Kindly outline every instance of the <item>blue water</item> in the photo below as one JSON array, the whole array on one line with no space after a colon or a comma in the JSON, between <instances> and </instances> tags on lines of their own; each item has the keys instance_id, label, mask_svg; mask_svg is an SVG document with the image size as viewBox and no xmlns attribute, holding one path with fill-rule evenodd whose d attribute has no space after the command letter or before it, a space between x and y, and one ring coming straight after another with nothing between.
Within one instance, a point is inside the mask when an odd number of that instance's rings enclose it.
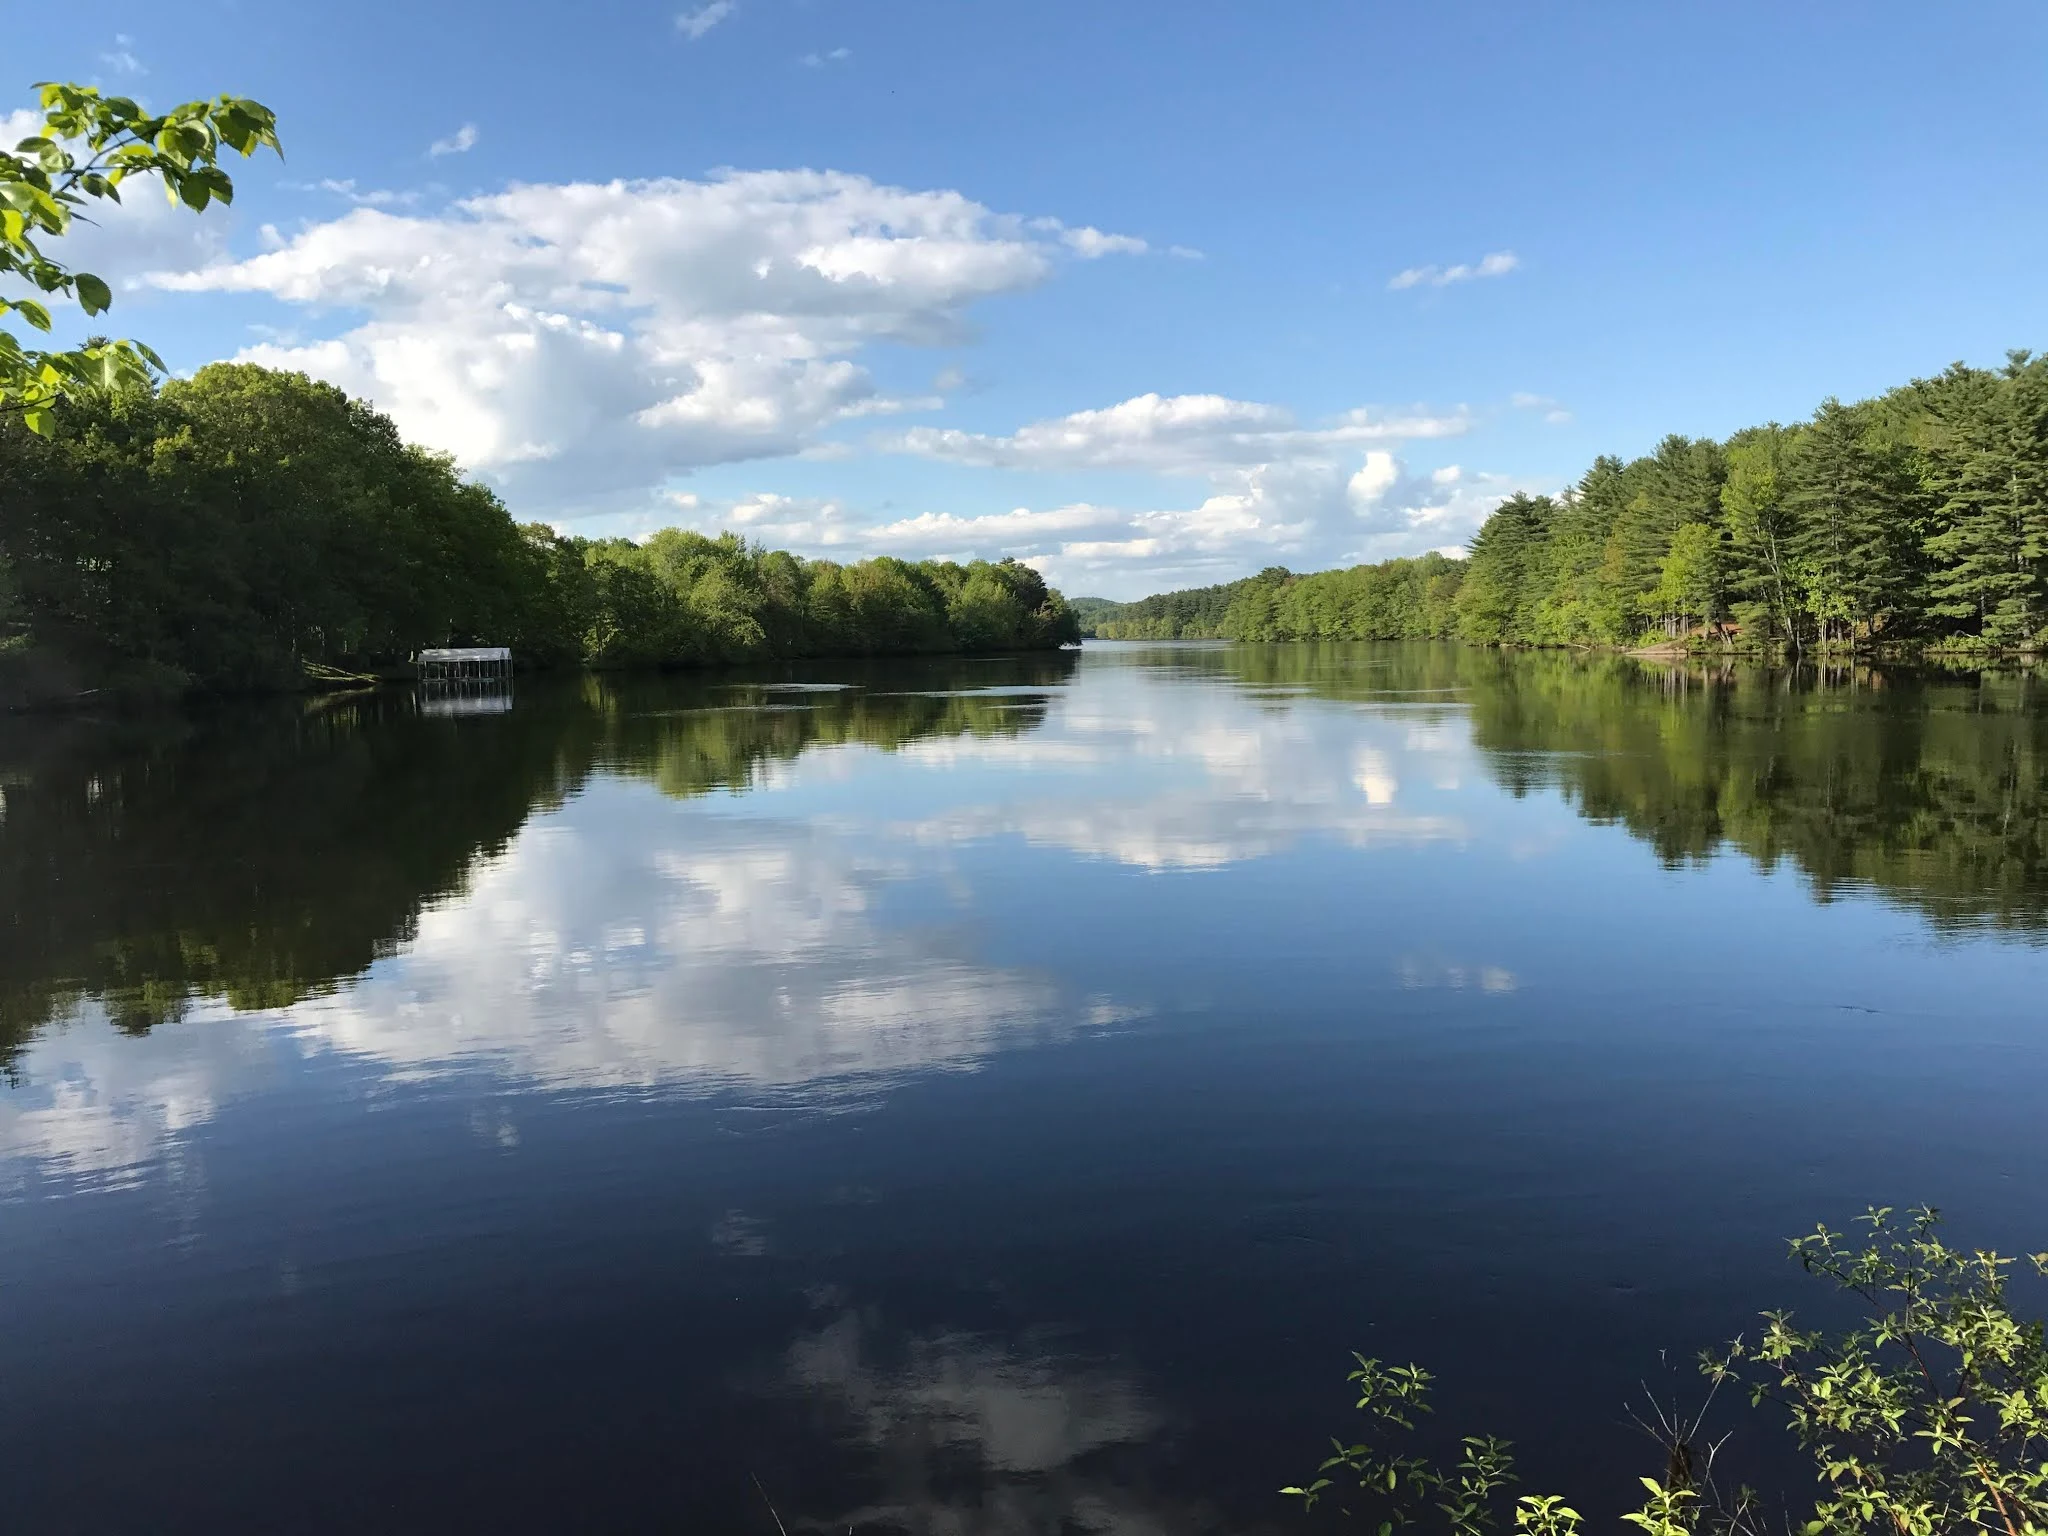
<instances>
[{"instance_id":1,"label":"blue water","mask_svg":"<svg viewBox=\"0 0 2048 1536\"><path fill-rule=\"evenodd\" d=\"M1445 1425L1516 1438L1531 1481L1602 1510L1655 1462L1621 1411L1640 1381L1749 1325L1761 1306L1825 1302L1784 1262L1783 1238L1877 1202L1936 1201L1965 1241L2048 1247L2041 699L2029 680L1843 678L1784 682L1417 650L1092 646L1076 660L791 668L767 678L523 682L504 714L436 715L405 695L138 722L39 722L0 742L11 1078L0 1092L0 1414L9 1524L19 1530L774 1529L877 1532L1294 1530L1302 1518L1274 1495L1349 1427L1348 1351L1425 1361L1441 1376ZM1774 1469L1768 1423L1748 1423L1757 1466Z\"/></svg>"}]
</instances>

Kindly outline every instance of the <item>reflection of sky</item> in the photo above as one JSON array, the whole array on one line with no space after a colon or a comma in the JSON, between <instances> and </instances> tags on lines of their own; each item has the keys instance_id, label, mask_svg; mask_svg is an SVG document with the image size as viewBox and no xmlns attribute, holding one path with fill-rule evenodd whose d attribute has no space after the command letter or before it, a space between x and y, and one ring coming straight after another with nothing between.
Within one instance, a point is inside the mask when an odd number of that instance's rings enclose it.
<instances>
[{"instance_id":1,"label":"reflection of sky","mask_svg":"<svg viewBox=\"0 0 2048 1536\"><path fill-rule=\"evenodd\" d=\"M1099 1362L1077 1361L1052 1348L957 1332L896 1337L885 1332L872 1313L849 1307L799 1335L787 1350L781 1387L821 1401L845 1420L848 1435L874 1454L883 1491L869 1503L808 1524L827 1530L884 1528L928 1536L997 1536L1074 1529L1124 1536L1152 1536L1197 1529L1186 1517L1172 1518L1156 1498L1138 1496L1090 1458L1154 1438L1162 1418L1127 1374Z\"/></svg>"},{"instance_id":2,"label":"reflection of sky","mask_svg":"<svg viewBox=\"0 0 2048 1536\"><path fill-rule=\"evenodd\" d=\"M413 1413L432 1457L501 1469L505 1439L552 1465L578 1434L642 1445L675 1480L729 1478L730 1507L761 1526L747 1456L784 1448L768 1481L791 1531L1253 1530L1342 1419L1345 1350L1398 1350L1495 1391L1501 1416L1472 1427L1535 1438L1604 1416L1652 1358L1732 1333L1757 1306L1785 1304L1780 1237L1875 1199L1968 1207L1970 1240L2038 1215L2041 950L1984 936L1951 941L1877 900L1816 904L1801 877L1730 856L1669 870L1623 828L1589 825L1555 795L1498 789L1454 701L1319 698L1092 656L1022 732L818 748L765 766L745 789L668 799L637 763L537 815L366 973L289 1009L241 1014L212 1001L141 1038L115 1032L89 1002L27 1044L0 1099L0 1275L21 1340L0 1400L47 1507L80 1479L67 1446L124 1467L85 1422L121 1393L141 1444L223 1445L329 1413L242 1462L297 1485L314 1462L354 1461L385 1492L406 1474L373 1436ZM1589 1413L1511 1422L1532 1374Z\"/></svg>"},{"instance_id":3,"label":"reflection of sky","mask_svg":"<svg viewBox=\"0 0 2048 1536\"><path fill-rule=\"evenodd\" d=\"M0 1096L0 1175L15 1183L34 1167L119 1181L237 1097L264 1092L293 1061L340 1060L384 1083L484 1082L509 1090L844 1095L924 1070L973 1068L992 1054L1229 998L1284 999L1300 1013L1346 1005L1373 988L1498 1000L1561 985L1596 1003L1604 988L1634 986L1605 935L1641 922L1649 901L1676 932L1745 920L1744 957L1757 974L1801 978L1774 1000L1796 1009L1854 991L1938 998L1941 982L1883 935L1911 921L1858 922L1844 943L1812 944L1805 925L1822 920L1796 883L1725 858L1680 877L1654 867L1622 833L1586 827L1556 796L1509 797L1485 773L1458 705L1436 698L1341 701L1094 656L1065 688L1024 690L1047 704L1043 721L1015 734L930 736L889 752L862 745L821 747L773 765L745 789L677 801L641 778L599 776L472 871L463 893L422 911L412 941L352 982L278 1013L241 1015L209 1002L144 1040L114 1034L89 1005L24 1048L17 1087ZM1658 948L1659 988L1703 1006L1741 981L1710 945Z\"/></svg>"},{"instance_id":4,"label":"reflection of sky","mask_svg":"<svg viewBox=\"0 0 2048 1536\"><path fill-rule=\"evenodd\" d=\"M0 1101L0 1145L12 1163L120 1177L235 1096L261 1090L273 1074L272 1054L340 1053L398 1081L483 1071L513 1086L549 1089L785 1088L972 1063L992 1050L1070 1034L1143 1012L1146 999L1075 990L1050 965L990 965L975 937L979 888L961 869L966 846L1001 839L1145 871L1212 870L1318 838L1357 849L1467 838L1454 786L1469 777L1471 751L1459 721L1442 710L1376 710L1177 681L1157 669L1094 666L1054 699L1044 724L1014 735L930 737L890 754L860 745L815 749L762 775L750 790L679 803L639 781L600 778L559 810L536 815L505 852L474 870L463 894L421 912L414 940L353 983L279 1013L236 1016L222 1003L195 1004L185 1021L140 1041L115 1034L91 1010L27 1046L18 1065L22 1086Z\"/></svg>"}]
</instances>

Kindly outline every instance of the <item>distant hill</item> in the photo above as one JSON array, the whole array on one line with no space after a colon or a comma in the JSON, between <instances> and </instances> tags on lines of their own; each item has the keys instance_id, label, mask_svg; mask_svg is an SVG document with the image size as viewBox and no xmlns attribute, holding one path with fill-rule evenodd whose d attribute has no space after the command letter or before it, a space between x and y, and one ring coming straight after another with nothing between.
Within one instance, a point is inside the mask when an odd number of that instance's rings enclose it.
<instances>
[{"instance_id":1,"label":"distant hill","mask_svg":"<svg viewBox=\"0 0 2048 1536\"><path fill-rule=\"evenodd\" d=\"M1116 600L1098 597L1082 597L1068 599L1068 605L1078 620L1081 633L1085 636L1095 635L1094 622L1099 616L1129 606Z\"/></svg>"},{"instance_id":2,"label":"distant hill","mask_svg":"<svg viewBox=\"0 0 2048 1536\"><path fill-rule=\"evenodd\" d=\"M1456 632L1456 600L1466 569L1465 562L1434 554L1303 575L1276 566L1231 583L1153 595L1127 604L1087 598L1070 600L1083 636L1115 640L1158 640L1224 638L1255 641L1318 639L1446 639Z\"/></svg>"},{"instance_id":3,"label":"distant hill","mask_svg":"<svg viewBox=\"0 0 2048 1536\"><path fill-rule=\"evenodd\" d=\"M1283 567L1271 567L1255 576L1220 585L1158 594L1127 603L1091 598L1069 600L1085 637L1126 640L1218 638L1225 634L1224 621L1233 601L1260 586L1281 586L1297 578Z\"/></svg>"}]
</instances>

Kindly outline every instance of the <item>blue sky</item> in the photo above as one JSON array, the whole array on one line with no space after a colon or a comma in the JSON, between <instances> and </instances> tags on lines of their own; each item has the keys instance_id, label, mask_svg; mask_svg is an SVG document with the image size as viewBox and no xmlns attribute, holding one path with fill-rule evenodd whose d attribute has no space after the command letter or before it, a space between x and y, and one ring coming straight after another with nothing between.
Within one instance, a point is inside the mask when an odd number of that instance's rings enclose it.
<instances>
[{"instance_id":1,"label":"blue sky","mask_svg":"<svg viewBox=\"0 0 2048 1536\"><path fill-rule=\"evenodd\" d=\"M525 517L588 533L725 526L811 554L1021 555L1071 591L1123 596L1285 564L1301 569L1460 544L1502 493L1564 485L1598 452L1640 453L1668 430L1717 435L2045 337L2048 11L2036 4L1408 5L735 0L728 4L198 3L177 14L116 0L85 22L45 7L9 19L18 101L36 77L86 78L161 103L232 89L276 108L289 159L240 168L232 213L198 220L147 201L78 242L119 291L114 328L154 341L178 370L241 354L318 373L374 398L414 437L454 452Z\"/></svg>"}]
</instances>

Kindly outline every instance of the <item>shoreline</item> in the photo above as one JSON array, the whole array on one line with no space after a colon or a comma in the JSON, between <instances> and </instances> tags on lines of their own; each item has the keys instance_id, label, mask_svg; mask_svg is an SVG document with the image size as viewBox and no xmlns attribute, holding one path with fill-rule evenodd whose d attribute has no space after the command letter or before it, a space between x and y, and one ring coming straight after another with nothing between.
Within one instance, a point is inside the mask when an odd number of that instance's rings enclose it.
<instances>
[{"instance_id":1,"label":"shoreline","mask_svg":"<svg viewBox=\"0 0 2048 1536\"><path fill-rule=\"evenodd\" d=\"M203 687L145 675L116 675L91 686L77 686L88 674L74 662L50 652L26 651L0 657L0 716L19 718L62 716L99 708L135 713L201 703L339 697L415 686L421 681L413 663L388 664L361 671L309 664L303 677L295 682L236 688ZM522 679L575 677L690 676L753 672L787 666L989 660L1010 656L1050 656L1079 649L1072 642L1058 646L798 655L696 663L540 664L516 667L507 687ZM71 687L36 687L60 678Z\"/></svg>"}]
</instances>

